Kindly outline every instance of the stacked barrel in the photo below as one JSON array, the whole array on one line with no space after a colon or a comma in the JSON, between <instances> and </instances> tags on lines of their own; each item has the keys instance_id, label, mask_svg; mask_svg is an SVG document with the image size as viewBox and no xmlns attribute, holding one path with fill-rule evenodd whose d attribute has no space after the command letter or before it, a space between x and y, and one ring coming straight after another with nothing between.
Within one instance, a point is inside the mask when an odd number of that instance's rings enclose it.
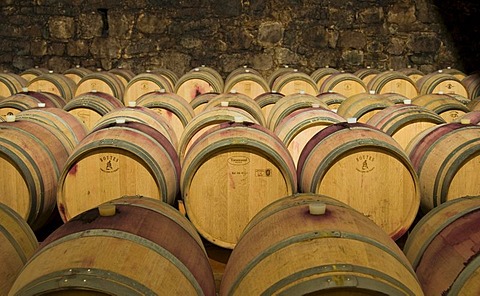
<instances>
[{"instance_id":1,"label":"stacked barrel","mask_svg":"<svg viewBox=\"0 0 480 296\"><path fill-rule=\"evenodd\" d=\"M480 193L480 111L480 77L449 68L425 74L414 68L383 71L369 67L350 73L329 67L320 68L309 74L288 66L275 69L268 78L250 66L239 67L225 77L209 66L196 67L180 76L164 67L137 74L128 69L92 70L78 66L58 74L39 67L18 74L0 73L0 207L13 218L1 222L4 236L12 246L0 258L10 271L0 275L2 294L27 295L69 292L126 295L144 294L179 295L233 295L335 293L410 295L453 293L480 294L475 275L480 273L476 257L480 249L480 234L474 226ZM435 277L425 274L440 250L459 260L438 260ZM433 229L436 219L445 223L440 230Z\"/></svg>"}]
</instances>

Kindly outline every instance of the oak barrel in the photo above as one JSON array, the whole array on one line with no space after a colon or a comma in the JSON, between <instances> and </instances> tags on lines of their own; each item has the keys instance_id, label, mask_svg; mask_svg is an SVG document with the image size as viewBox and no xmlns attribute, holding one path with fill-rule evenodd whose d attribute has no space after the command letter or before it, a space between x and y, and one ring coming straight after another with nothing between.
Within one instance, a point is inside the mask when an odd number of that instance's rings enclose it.
<instances>
[{"instance_id":1,"label":"oak barrel","mask_svg":"<svg viewBox=\"0 0 480 296\"><path fill-rule=\"evenodd\" d=\"M480 291L480 238L479 226L480 222L480 196L467 196L448 201L432 210L417 223L409 235L403 250L415 270L425 295L478 295Z\"/></svg>"},{"instance_id":2,"label":"oak barrel","mask_svg":"<svg viewBox=\"0 0 480 296\"><path fill-rule=\"evenodd\" d=\"M413 99L412 103L416 105L422 106L438 114L447 122L452 122L457 118L470 111L467 106L463 104L450 95L441 93L434 94L428 94L420 95Z\"/></svg>"},{"instance_id":3,"label":"oak barrel","mask_svg":"<svg viewBox=\"0 0 480 296\"><path fill-rule=\"evenodd\" d=\"M124 124L119 124L94 130L81 141L72 153L64 166L58 182L57 202L61 217L65 222L80 213L119 196L128 195L145 195L172 204L177 196L180 171L180 166L177 155L173 146L163 134L150 126L137 122L128 122Z\"/></svg>"},{"instance_id":4,"label":"oak barrel","mask_svg":"<svg viewBox=\"0 0 480 296\"><path fill-rule=\"evenodd\" d=\"M367 66L366 68L356 70L353 74L358 77L359 77L367 86L370 80L371 80L379 74L383 73L380 70L373 68Z\"/></svg>"},{"instance_id":5,"label":"oak barrel","mask_svg":"<svg viewBox=\"0 0 480 296\"><path fill-rule=\"evenodd\" d=\"M277 92L272 91L270 92L266 92L257 96L254 99L258 104L262 110L265 119L268 119L270 111L273 107L276 102L283 97L285 95Z\"/></svg>"},{"instance_id":6,"label":"oak barrel","mask_svg":"<svg viewBox=\"0 0 480 296\"><path fill-rule=\"evenodd\" d=\"M171 126L176 135L176 139L180 139L186 125L195 115L194 109L192 107L185 99L175 93L163 91L156 91L148 93L141 96L137 99L137 104L155 111L157 113Z\"/></svg>"},{"instance_id":7,"label":"oak barrel","mask_svg":"<svg viewBox=\"0 0 480 296\"><path fill-rule=\"evenodd\" d=\"M412 164L418 175L421 186L421 201L422 209L425 213L432 209L449 200L469 195L480 195L480 184L474 180L476 175L480 170L480 126L472 124L452 123L438 125L426 130L415 137L406 149Z\"/></svg>"},{"instance_id":8,"label":"oak barrel","mask_svg":"<svg viewBox=\"0 0 480 296\"><path fill-rule=\"evenodd\" d=\"M41 228L49 219L55 208L57 182L61 171L69 155L69 147L64 146L64 142L59 137L58 133L41 123L20 120L13 122L1 122L0 127L0 170L3 176L9 176L0 178L0 187L2 191L0 201L15 210L35 230Z\"/></svg>"},{"instance_id":9,"label":"oak barrel","mask_svg":"<svg viewBox=\"0 0 480 296\"><path fill-rule=\"evenodd\" d=\"M71 153L81 140L86 136L88 131L86 126L77 118L66 111L58 108L36 108L23 111L16 115L16 121L27 121L40 123L50 128L50 130L57 130L57 137L63 142L63 146Z\"/></svg>"},{"instance_id":10,"label":"oak barrel","mask_svg":"<svg viewBox=\"0 0 480 296\"><path fill-rule=\"evenodd\" d=\"M405 149L413 138L425 130L429 128L446 122L445 120L434 112L430 110L420 106L409 104L396 104L396 105L385 108L371 117L366 123L379 129L389 135L398 142L403 149Z\"/></svg>"},{"instance_id":11,"label":"oak barrel","mask_svg":"<svg viewBox=\"0 0 480 296\"><path fill-rule=\"evenodd\" d=\"M278 124L287 116L291 113L297 110L313 107L317 107L321 108L328 109L328 107L325 103L315 96L310 94L304 93L296 93L292 94L286 95L278 100L270 110L266 125L270 130L274 131Z\"/></svg>"},{"instance_id":12,"label":"oak barrel","mask_svg":"<svg viewBox=\"0 0 480 296\"><path fill-rule=\"evenodd\" d=\"M319 93L318 88L314 80L308 74L295 70L293 71L285 73L276 78L271 87L271 91L272 90L282 93L286 95L302 92L315 96Z\"/></svg>"},{"instance_id":13,"label":"oak barrel","mask_svg":"<svg viewBox=\"0 0 480 296\"><path fill-rule=\"evenodd\" d=\"M312 107L308 108L300 109L291 113L281 120L274 130L274 132L284 143L287 147L294 161L295 165L297 165L300 154L308 141L318 132L324 128L332 124L346 121L346 119L327 109L318 107Z\"/></svg>"},{"instance_id":14,"label":"oak barrel","mask_svg":"<svg viewBox=\"0 0 480 296\"><path fill-rule=\"evenodd\" d=\"M319 88L319 93L329 92L330 91L334 92L339 93L347 97L357 94L367 92L367 87L365 83L358 77L351 73L338 72L331 75L323 81L323 84Z\"/></svg>"},{"instance_id":15,"label":"oak barrel","mask_svg":"<svg viewBox=\"0 0 480 296\"><path fill-rule=\"evenodd\" d=\"M122 99L125 105L128 105L129 101L135 101L144 94L163 89L166 92L173 92L174 88L171 81L166 78L159 73L151 72L145 72L137 75L130 80L126 86L124 96Z\"/></svg>"},{"instance_id":16,"label":"oak barrel","mask_svg":"<svg viewBox=\"0 0 480 296\"><path fill-rule=\"evenodd\" d=\"M42 107L53 108L62 108L66 105L64 99L52 93L26 91L22 91L8 97L1 101L0 102L0 116L5 119L8 114L17 114L22 111L30 109Z\"/></svg>"},{"instance_id":17,"label":"oak barrel","mask_svg":"<svg viewBox=\"0 0 480 296\"><path fill-rule=\"evenodd\" d=\"M331 125L318 132L306 145L299 158L297 169L300 192L309 192L325 194L344 202L373 220L377 224L394 239L398 239L406 232L413 222L417 214L420 202L420 191L418 178L406 154L401 147L392 137L377 129L366 124L345 122Z\"/></svg>"},{"instance_id":18,"label":"oak barrel","mask_svg":"<svg viewBox=\"0 0 480 296\"><path fill-rule=\"evenodd\" d=\"M109 112L101 117L92 128L92 130L115 125L118 123L131 122L139 122L147 125L155 129L164 135L169 140L172 145L176 148L178 144L178 139L172 127L165 121L163 117L156 112L148 108L140 106L136 106L134 107L127 107L117 108Z\"/></svg>"},{"instance_id":19,"label":"oak barrel","mask_svg":"<svg viewBox=\"0 0 480 296\"><path fill-rule=\"evenodd\" d=\"M208 110L214 108L222 106L226 106L233 107L245 110L253 116L261 125L266 126L266 120L264 117L262 110L256 101L244 94L235 92L228 93L222 93L214 97L205 105L204 110Z\"/></svg>"},{"instance_id":20,"label":"oak barrel","mask_svg":"<svg viewBox=\"0 0 480 296\"><path fill-rule=\"evenodd\" d=\"M89 130L93 128L98 121L106 114L116 109L124 107L123 103L117 98L110 94L94 90L80 94L75 97L65 105L63 109L82 121Z\"/></svg>"},{"instance_id":21,"label":"oak barrel","mask_svg":"<svg viewBox=\"0 0 480 296\"><path fill-rule=\"evenodd\" d=\"M28 81L19 75L18 74L10 73L0 73L0 96L7 97L19 92L21 92L24 87L27 87L28 83Z\"/></svg>"},{"instance_id":22,"label":"oak barrel","mask_svg":"<svg viewBox=\"0 0 480 296\"><path fill-rule=\"evenodd\" d=\"M284 197L263 208L250 222L245 229L227 264L220 288L220 296L230 295L401 295L422 296L423 292L410 263L397 245L373 222L347 205L328 196L315 194L298 194ZM315 212L317 208L325 211Z\"/></svg>"},{"instance_id":23,"label":"oak barrel","mask_svg":"<svg viewBox=\"0 0 480 296\"><path fill-rule=\"evenodd\" d=\"M394 103L378 94L366 93L358 93L360 94L353 95L349 97L341 103L336 112L341 116L345 118L356 118L358 122L366 123L369 119L377 113L386 108L394 105Z\"/></svg>"},{"instance_id":24,"label":"oak barrel","mask_svg":"<svg viewBox=\"0 0 480 296\"><path fill-rule=\"evenodd\" d=\"M25 69L27 70L22 71L19 75L25 79L25 80L30 81L39 76L50 73L54 73L51 71L50 71L46 68L35 66L36 67Z\"/></svg>"},{"instance_id":25,"label":"oak barrel","mask_svg":"<svg viewBox=\"0 0 480 296\"><path fill-rule=\"evenodd\" d=\"M472 124L479 124L480 122L480 110L473 110L475 111L471 111L457 118L454 122L458 122L467 121Z\"/></svg>"},{"instance_id":26,"label":"oak barrel","mask_svg":"<svg viewBox=\"0 0 480 296\"><path fill-rule=\"evenodd\" d=\"M331 75L337 73L341 72L340 71L334 68L332 68L328 66L320 68L319 68L314 71L310 74L310 76L316 84L318 89L319 88L320 88L323 83L323 81L329 77Z\"/></svg>"},{"instance_id":27,"label":"oak barrel","mask_svg":"<svg viewBox=\"0 0 480 296\"><path fill-rule=\"evenodd\" d=\"M29 81L27 85L28 89L32 91L41 92L46 92L55 94L63 98L67 102L71 100L75 95L77 88L77 86L74 81L67 77L62 74L51 73L47 73L36 77Z\"/></svg>"},{"instance_id":28,"label":"oak barrel","mask_svg":"<svg viewBox=\"0 0 480 296\"><path fill-rule=\"evenodd\" d=\"M204 109L205 105L213 98L219 94L218 92L209 92L207 93L199 94L188 103L193 107L195 114L197 114L201 113Z\"/></svg>"},{"instance_id":29,"label":"oak barrel","mask_svg":"<svg viewBox=\"0 0 480 296\"><path fill-rule=\"evenodd\" d=\"M131 80L135 77L135 73L131 70L126 68L121 67L117 67L110 70L108 72L115 74L118 77L125 87L126 87L130 80Z\"/></svg>"},{"instance_id":30,"label":"oak barrel","mask_svg":"<svg viewBox=\"0 0 480 296\"><path fill-rule=\"evenodd\" d=\"M15 282L9 295L117 295L121 296L144 295L215 295L215 286L212 273L203 244L191 223L175 209L167 204L148 197L134 196L124 196L82 213L61 226L42 243L39 249L26 265Z\"/></svg>"},{"instance_id":31,"label":"oak barrel","mask_svg":"<svg viewBox=\"0 0 480 296\"><path fill-rule=\"evenodd\" d=\"M415 82L406 75L400 72L396 71L385 71L380 73L371 79L367 84L367 88L374 91L378 94L389 93L396 93L401 94L411 99L418 96L419 92Z\"/></svg>"},{"instance_id":32,"label":"oak barrel","mask_svg":"<svg viewBox=\"0 0 480 296\"><path fill-rule=\"evenodd\" d=\"M233 249L237 242L243 229L254 215L269 203L283 196L295 193L297 186L294 164L289 152L277 136L267 129L257 124L247 123L224 123L209 130L196 140L186 155L182 165L182 170L180 184L187 215L202 236L212 243L225 248Z\"/></svg>"},{"instance_id":33,"label":"oak barrel","mask_svg":"<svg viewBox=\"0 0 480 296\"><path fill-rule=\"evenodd\" d=\"M78 96L82 94L94 91L106 93L111 95L119 100L122 100L124 95L125 87L122 81L114 74L107 71L98 71L85 75L77 84L77 88L74 97Z\"/></svg>"},{"instance_id":34,"label":"oak barrel","mask_svg":"<svg viewBox=\"0 0 480 296\"><path fill-rule=\"evenodd\" d=\"M416 68L414 68L409 65L405 68L400 69L398 70L397 71L402 73L406 75L416 83L417 81L425 75L425 73Z\"/></svg>"},{"instance_id":35,"label":"oak barrel","mask_svg":"<svg viewBox=\"0 0 480 296\"><path fill-rule=\"evenodd\" d=\"M20 271L34 253L38 247L38 242L31 228L19 214L6 205L0 202L0 245L2 246L0 250L0 263L2 267L0 269L0 295L7 295L9 291Z\"/></svg>"},{"instance_id":36,"label":"oak barrel","mask_svg":"<svg viewBox=\"0 0 480 296\"><path fill-rule=\"evenodd\" d=\"M330 91L322 93L321 93L316 96L327 105L329 109L335 112L337 112L338 108L342 102L346 100L348 98L347 97L339 93L333 92L334 91Z\"/></svg>"},{"instance_id":37,"label":"oak barrel","mask_svg":"<svg viewBox=\"0 0 480 296\"><path fill-rule=\"evenodd\" d=\"M241 68L232 75L229 75L225 81L224 92L231 92L233 91L244 94L250 97L250 98L254 98L263 93L270 91L270 87L268 86L268 82L258 72L251 69L245 69Z\"/></svg>"},{"instance_id":38,"label":"oak barrel","mask_svg":"<svg viewBox=\"0 0 480 296\"><path fill-rule=\"evenodd\" d=\"M75 82L75 84L79 84L78 83L82 78L88 74L92 73L93 71L89 69L82 67L79 65L78 65L73 68L67 69L67 70L63 72L63 75Z\"/></svg>"},{"instance_id":39,"label":"oak barrel","mask_svg":"<svg viewBox=\"0 0 480 296\"><path fill-rule=\"evenodd\" d=\"M257 120L248 112L242 109L234 107L216 107L204 111L193 117L186 126L179 140L178 153L180 160L183 161L185 155L198 137L211 128L225 122L235 122L235 120L255 122L259 124Z\"/></svg>"},{"instance_id":40,"label":"oak barrel","mask_svg":"<svg viewBox=\"0 0 480 296\"><path fill-rule=\"evenodd\" d=\"M181 76L176 83L174 87L174 92L182 97L189 102L193 100L197 96L204 93L214 92L218 93L222 93L224 88L224 81L214 73L213 73L207 69L211 68L203 68L199 67L195 68Z\"/></svg>"},{"instance_id":41,"label":"oak barrel","mask_svg":"<svg viewBox=\"0 0 480 296\"><path fill-rule=\"evenodd\" d=\"M441 92L447 94L459 94L463 96L468 98L469 96L468 90L466 88L461 82L461 80L457 78L453 75L445 73L441 70L427 74L417 81L416 83L419 90L419 95L428 94L432 94Z\"/></svg>"}]
</instances>

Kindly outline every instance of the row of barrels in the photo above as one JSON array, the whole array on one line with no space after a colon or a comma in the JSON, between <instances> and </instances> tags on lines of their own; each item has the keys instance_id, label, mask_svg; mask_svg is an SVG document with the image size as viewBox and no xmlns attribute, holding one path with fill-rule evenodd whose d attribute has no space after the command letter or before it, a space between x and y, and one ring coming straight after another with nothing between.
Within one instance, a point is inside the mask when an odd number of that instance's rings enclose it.
<instances>
[{"instance_id":1,"label":"row of barrels","mask_svg":"<svg viewBox=\"0 0 480 296\"><path fill-rule=\"evenodd\" d=\"M188 219L168 204L147 197L126 196L104 203L77 216L60 227L39 244L30 228L18 214L5 205L0 204L1 250L0 292L4 295L253 295L303 295L313 293L329 295L475 295L480 292L479 281L480 262L478 258L479 247L480 197L462 197L441 205L422 218L412 231L403 250L373 222L361 213L334 198L317 194L296 194L283 197L264 207L248 224L243 231L238 244L228 259L223 276L217 286L203 242Z\"/></svg>"},{"instance_id":2,"label":"row of barrels","mask_svg":"<svg viewBox=\"0 0 480 296\"><path fill-rule=\"evenodd\" d=\"M14 122L1 123L3 157L2 164L3 172L13 178L1 181L11 194L10 202L34 228L42 227L57 207L64 221L88 209L117 196L139 194L174 204L178 198L184 201L189 217L204 237L222 247L233 248L242 230L255 213L278 197L299 192L316 192L336 197L372 218L394 239L400 238L414 222L420 203L425 213L445 201L459 196L480 194L475 182L465 186L469 173L477 170L478 126L468 118L459 117L457 121L448 123L436 112L414 104L389 104L369 118L365 124L313 104L319 98L304 94L286 96L276 102L270 112L284 118L274 131L265 128L261 121L262 109L241 109L241 103L231 107L230 102L256 102L235 93L218 95L211 100L221 103L182 122L183 131L179 137L165 118L171 118L175 112L163 113L144 107L117 107L101 116L90 129L84 126L78 113L51 107L29 109L17 113ZM99 101L112 102L115 98L106 101L104 93L92 92L84 94ZM29 92L16 94L14 98L5 101L23 101L16 96L42 95L46 93ZM148 93L165 103L165 93ZM448 95L429 95L430 101L436 96L444 97ZM80 101L87 102L87 98L80 96ZM465 112L467 116L477 112ZM233 222L225 225L225 219Z\"/></svg>"},{"instance_id":3,"label":"row of barrels","mask_svg":"<svg viewBox=\"0 0 480 296\"><path fill-rule=\"evenodd\" d=\"M276 163L260 165L254 171L234 173L246 176L269 177L265 180L253 179L246 183L252 183L252 190L257 190L258 182L273 181L273 176L278 175L279 181L286 184L280 194L294 193L298 190L312 192L320 179L312 183L313 172L304 174L304 170L319 166L313 156L314 147L326 145L320 140L330 134L315 135L335 123L337 128L330 133L340 134L342 124L348 127L350 139L361 140L366 136L364 132L354 133L352 128L379 129L384 133L368 133L369 137L380 138L373 145L386 146L385 142L401 154L408 168L415 145L423 140L412 141L418 136L425 139L424 131L447 123L441 116L447 108L434 111L414 104L367 104L363 107L361 102L372 102L370 93L358 101L359 110L365 113L372 106L378 109L363 126L358 124L346 125L347 119L319 104L318 98L304 94L286 96L276 102L270 112L269 122L277 122L273 132L265 127L260 108L248 108L256 105L254 101L238 94L220 94L209 101L217 103L195 116L182 100L167 93L149 93L144 97L154 98L159 111L154 112L151 107L124 107L112 104L116 99L100 92L89 92L70 101L79 107L65 110L51 107L27 109L23 111L10 109L10 113L15 112L20 123L3 124L3 129L17 130L22 129L27 136L42 129L33 127L37 124L47 125L53 132L56 139L43 146L56 145L51 150L63 148L62 152L50 152L57 160L56 175L61 181L61 186L72 178L93 178L93 174L88 173L89 169L100 172L118 172L114 165L142 155L143 167L148 168L143 174L155 178L147 178L140 173L141 169L134 165L139 160L132 160L131 168L136 168L137 175L129 183L121 181L123 177L106 187L109 176L98 189L111 187L118 191L125 185L126 194L140 193L127 188L143 179L142 194L165 199L173 204L180 187L184 188L182 199L187 199L192 175L197 174L198 156L212 153L223 146L239 150L255 145L261 150L270 149L267 159L278 159ZM83 129L81 122L76 122L73 117L84 122L85 106L100 106L102 101L114 106L97 113L98 120L89 122L92 126ZM14 95L2 103L11 106L17 102L25 102L26 98L43 96L47 93L28 92ZM251 155L244 156L249 159L243 163L233 153L226 161L241 168L246 165L251 171L258 164L250 164ZM338 143L333 141L329 149L338 153L335 157L342 155L340 142L348 140L339 137ZM98 149L100 163L84 160L85 155L91 154ZM157 141L165 152L160 157L150 156ZM446 95L427 95L431 103L436 97L444 102L448 99L457 102ZM234 148L235 136L242 142L253 139L241 148ZM72 190L80 196L86 196L91 189L81 192L82 186ZM139 141L145 137L154 137L156 142L147 147L147 140ZM81 177L83 170L78 171L80 159L85 164L85 177ZM361 163L368 165L374 157L363 156ZM453 119L469 121L462 116L456 117L448 116L450 123ZM174 130L173 117L180 113L184 114L177 117L178 124ZM104 148L114 146L118 149L108 154ZM212 159L211 171L216 171L221 162L214 164ZM475 114L457 108L456 113ZM129 155L120 155L119 150L129 150ZM226 170L224 179L235 172ZM184 174L184 184L176 185ZM345 102L349 102L350 97L339 106L340 111ZM65 208L61 202L60 212L64 212ZM262 139L263 143L253 143L258 139ZM75 173L65 173L71 169L75 169ZM163 188L159 196L157 192L159 187ZM163 170L168 171L169 177L163 174ZM297 187L297 176L307 180L300 179ZM94 180L104 180L98 175ZM280 191L283 186L273 186ZM361 146L357 143L349 149ZM328 165L322 155L322 163ZM182 113L181 108L190 112ZM14 131L11 138L19 133ZM138 140L137 149L133 145ZM48 139L42 135L39 139ZM17 151L9 153L15 156ZM238 194L232 189L232 195ZM314 136L318 139L315 145ZM209 156L200 162L207 161ZM149 152L141 152L148 148Z\"/></svg>"},{"instance_id":4,"label":"row of barrels","mask_svg":"<svg viewBox=\"0 0 480 296\"><path fill-rule=\"evenodd\" d=\"M61 73L54 73L42 68L29 69L19 74L7 73L0 74L0 96L7 97L20 91L25 87L35 91L51 92L60 95L68 100L93 89L110 94L127 104L146 93L161 89L179 95L189 102L196 98L199 94L238 92L253 98L267 92L277 92L286 95L302 92L316 96L321 93L336 92L348 97L356 94L373 92L378 94L391 93L401 94L411 99L420 95L443 92L464 99L470 100L480 96L480 76L476 73L468 75L456 69L448 68L429 73L425 73L413 68L383 71L377 69L367 68L350 73L328 67L320 68L309 74L287 67L278 68L266 79L256 70L247 66L232 70L224 80L216 69L205 66L194 68L180 76L168 69L160 68L137 74L127 69L119 68L106 71L94 71L78 66Z\"/></svg>"},{"instance_id":5,"label":"row of barrels","mask_svg":"<svg viewBox=\"0 0 480 296\"><path fill-rule=\"evenodd\" d=\"M44 204L55 205L55 198L63 219L67 221L101 203L122 195L141 194L173 204L179 191L189 218L198 232L209 241L226 248L236 248L245 226L251 221L252 217L268 204L297 191L327 193L340 202L344 202L372 220L391 238L395 239L403 235L411 225L421 199L422 207L427 211L447 200L476 193L476 184L465 186L478 169L475 165L477 154L476 149L477 127L467 120L460 123L446 123L440 120L428 129L424 126L414 142L413 132L404 133L410 138L405 149L391 135L380 132L370 124L358 123L340 116L338 123L329 119L308 137L296 161L282 139L278 135L261 123L253 108L244 107L238 93L225 94L211 110L229 114L223 119L215 121L215 116L208 115L199 120L201 128L191 134L194 138L187 152L182 155L173 141L175 134L168 131L171 126L162 120L147 121L136 119L139 113L154 117L150 109L139 107L119 108L98 122L91 129L85 128L82 141L65 147L72 129L66 128L60 133L54 131L57 142L38 126L44 127L53 124L37 124L18 124L22 112L17 113L16 121L2 124L2 129L11 130L3 141L5 175L12 175L16 181L13 187L34 188L41 190L45 184L59 184L48 202L36 195L36 214ZM305 93L298 93L298 102L308 101L295 112L314 112L311 121L340 115L316 103L309 103ZM421 193L419 168L425 170L425 184L434 183L435 205L430 195ZM41 149L21 150L36 143L41 143L45 152L39 156L41 169L32 164L31 159L37 159L35 151ZM52 177L44 183L40 172L47 161L57 164L47 170ZM411 109L422 115L424 110L413 104L396 104L388 107ZM41 178L22 181L24 174L33 170ZM398 122L395 128L400 129L418 122L410 118L408 124ZM47 216L29 222L35 226L46 222ZM440 167L433 168L432 163L438 163L439 156L447 155ZM59 203L61 193L72 200ZM291 109L285 108L280 117L290 115ZM418 156L412 157L413 147L417 147ZM15 163L17 154L21 155L21 164ZM26 111L41 113L42 109L37 108ZM33 136L34 141L25 140L24 135ZM18 174L10 174L12 165ZM5 180L6 189L13 183ZM434 146L438 149L430 153L430 146ZM433 183L433 174L440 172ZM50 108L64 114L59 108ZM78 212L70 211L77 206ZM60 125L55 123L54 130Z\"/></svg>"}]
</instances>

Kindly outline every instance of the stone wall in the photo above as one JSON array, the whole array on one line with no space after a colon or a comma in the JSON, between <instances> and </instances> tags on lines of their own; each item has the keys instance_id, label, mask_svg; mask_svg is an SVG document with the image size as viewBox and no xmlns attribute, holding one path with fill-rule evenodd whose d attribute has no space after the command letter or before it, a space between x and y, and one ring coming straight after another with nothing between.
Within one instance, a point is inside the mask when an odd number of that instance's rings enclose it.
<instances>
[{"instance_id":1,"label":"stone wall","mask_svg":"<svg viewBox=\"0 0 480 296\"><path fill-rule=\"evenodd\" d=\"M478 42L472 42L472 37L458 36L476 16L479 5L460 1L408 0L353 1L333 0L80 0L33 0L27 1L1 0L0 69L17 72L36 66L62 72L77 65L89 68L101 68L105 70L120 66L129 68L137 73L160 67L170 69L180 75L193 68L203 64L214 68L224 75L241 66L247 64L267 76L275 69L285 64L293 66L307 73L326 65L351 72L369 66L381 69L398 69L411 65L427 72L450 66L468 72L475 70L479 49ZM450 11L447 3L464 3ZM460 19L455 11L464 15Z\"/></svg>"}]
</instances>

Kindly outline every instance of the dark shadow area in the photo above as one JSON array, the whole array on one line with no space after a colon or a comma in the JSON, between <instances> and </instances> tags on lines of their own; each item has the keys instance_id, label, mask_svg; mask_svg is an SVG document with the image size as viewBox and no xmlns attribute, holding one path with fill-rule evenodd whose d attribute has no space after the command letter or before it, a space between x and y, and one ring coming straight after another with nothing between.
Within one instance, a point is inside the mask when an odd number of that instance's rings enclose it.
<instances>
[{"instance_id":1,"label":"dark shadow area","mask_svg":"<svg viewBox=\"0 0 480 296\"><path fill-rule=\"evenodd\" d=\"M435 0L434 3L438 8L439 12L443 19L444 23L450 34L458 53L460 61L464 67L464 71L468 74L479 71L480 69L480 1L476 0L465 1L457 0L444 1L442 0Z\"/></svg>"}]
</instances>

